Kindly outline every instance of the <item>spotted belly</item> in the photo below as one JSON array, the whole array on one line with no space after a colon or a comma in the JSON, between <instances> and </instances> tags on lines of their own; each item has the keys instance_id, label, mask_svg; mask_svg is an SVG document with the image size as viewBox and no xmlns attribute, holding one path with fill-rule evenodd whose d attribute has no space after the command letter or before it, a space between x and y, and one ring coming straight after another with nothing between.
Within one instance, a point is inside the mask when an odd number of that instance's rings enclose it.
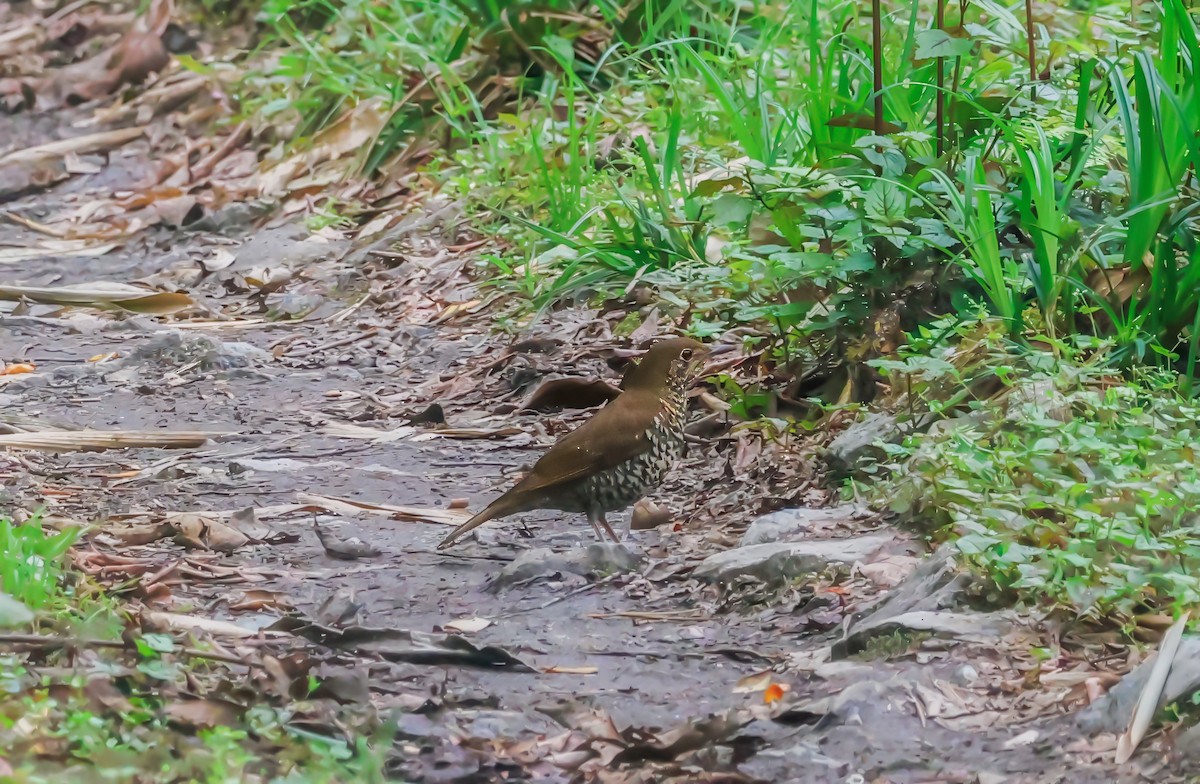
<instances>
[{"instance_id":1,"label":"spotted belly","mask_svg":"<svg viewBox=\"0 0 1200 784\"><path fill-rule=\"evenodd\" d=\"M604 513L622 510L634 503L660 484L682 452L683 440L679 434L670 434L659 431L651 434L651 449L619 465L591 476L583 482L582 493L588 507Z\"/></svg>"}]
</instances>

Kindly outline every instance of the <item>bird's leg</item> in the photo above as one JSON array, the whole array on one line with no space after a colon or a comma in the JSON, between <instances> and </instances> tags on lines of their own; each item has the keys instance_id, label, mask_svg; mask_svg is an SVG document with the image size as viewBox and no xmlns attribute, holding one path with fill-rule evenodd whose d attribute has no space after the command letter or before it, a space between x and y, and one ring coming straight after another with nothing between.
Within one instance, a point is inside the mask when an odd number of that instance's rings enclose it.
<instances>
[{"instance_id":1,"label":"bird's leg","mask_svg":"<svg viewBox=\"0 0 1200 784\"><path fill-rule=\"evenodd\" d=\"M605 514L602 512L597 515L598 524L599 523L607 533L612 542L616 543L620 543L620 537L606 521Z\"/></svg>"},{"instance_id":2,"label":"bird's leg","mask_svg":"<svg viewBox=\"0 0 1200 784\"><path fill-rule=\"evenodd\" d=\"M588 510L587 514L588 520L599 542L604 542L604 535L600 527L599 523L603 522L603 514L599 513L594 513ZM604 527L607 527L606 522Z\"/></svg>"}]
</instances>

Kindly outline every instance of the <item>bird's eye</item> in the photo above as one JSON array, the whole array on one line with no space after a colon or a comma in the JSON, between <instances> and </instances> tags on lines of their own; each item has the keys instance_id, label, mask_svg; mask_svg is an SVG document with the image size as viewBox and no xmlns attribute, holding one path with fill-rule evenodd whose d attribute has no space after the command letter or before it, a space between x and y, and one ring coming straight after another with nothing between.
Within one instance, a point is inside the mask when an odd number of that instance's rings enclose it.
<instances>
[{"instance_id":1,"label":"bird's eye","mask_svg":"<svg viewBox=\"0 0 1200 784\"><path fill-rule=\"evenodd\" d=\"M683 360L687 361L691 359L693 355L693 350L689 349L682 350L680 355Z\"/></svg>"}]
</instances>

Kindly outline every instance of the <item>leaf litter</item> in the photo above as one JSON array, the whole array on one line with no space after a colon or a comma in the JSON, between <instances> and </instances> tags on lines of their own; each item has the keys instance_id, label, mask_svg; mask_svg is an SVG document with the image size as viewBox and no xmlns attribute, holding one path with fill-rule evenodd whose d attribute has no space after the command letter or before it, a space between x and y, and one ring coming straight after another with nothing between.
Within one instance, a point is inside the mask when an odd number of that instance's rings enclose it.
<instances>
[{"instance_id":1,"label":"leaf litter","mask_svg":"<svg viewBox=\"0 0 1200 784\"><path fill-rule=\"evenodd\" d=\"M911 563L900 558L863 565L852 575L787 592L748 583L720 588L693 582L689 572L706 553L732 546L753 516L786 505L821 504L829 499L812 484L812 454L822 443L772 438L750 427L730 432L728 408L701 395L697 402L713 417L643 519L636 541L653 556L640 572L574 594L572 576L552 574L519 590L567 600L487 626L464 622L503 615L508 599L488 599L472 581L494 566L472 552L432 555L425 526L372 526L391 519L454 525L466 518L458 498L475 504L496 491L501 470L519 469L589 408L615 396L617 373L648 337L679 327L664 309L645 309L627 343L613 337L638 301L550 312L508 345L482 337L476 326L505 304L477 294L465 248L479 247L436 197L403 218L382 214L365 225L377 252L348 262L353 231L316 234L295 261L241 257L225 232L248 199L269 191L285 198L284 212L306 211L305 188L370 198L370 186L343 173L387 119L377 105L351 109L307 152L264 159L252 127L192 136L184 117L214 115L228 99L221 75L187 73L134 34L162 21L165 3L153 3L148 20L113 16L105 39L102 81L84 86L97 93L145 78L151 82L130 101L97 105L85 124L127 123L118 135L76 134L64 144L26 139L0 178L0 193L53 193L49 212L9 207L21 234L0 249L0 262L31 279L6 315L40 329L31 345L73 346L84 323L96 339L77 359L118 352L121 364L51 397L37 379L65 368L35 353L37 373L4 389L67 414L118 406L171 428L190 411L222 419L212 431L241 432L267 460L291 460L269 479L234 468L233 443L206 444L205 453L139 457L136 471L103 455L3 453L0 478L38 471L38 487L12 483L24 507L45 503L60 518L101 521L72 556L83 576L132 597L137 634L169 635L180 659L194 638L230 667L157 682L163 719L181 732L238 720L254 704L290 705L296 726L346 738L340 716L286 701L307 691L312 672L341 696L395 701L435 737L438 723L454 728L454 742L437 741L437 760L476 773L507 759L529 770L596 782L742 780L736 764L764 741L792 753L799 747L761 727L763 719L851 685L816 650L883 590L902 587ZM1107 668L1109 650L1071 638L1046 638L1055 660L1040 663L1017 647L932 639L877 652L872 677L905 677L917 666L946 677L906 689L874 746L888 754L889 739L914 737L898 716L967 733L1061 715L1069 704L1093 699L1130 661ZM125 284L128 301L100 296L59 303L63 282L46 272L59 258L125 264L148 227L194 229L181 257ZM228 371L268 365L263 356L234 367L158 342L140 356L132 344L165 327L181 332L237 331L269 354L275 374L248 380ZM600 708L557 735L528 736L530 693L551 689L540 680L586 679L593 698L636 718L617 720ZM353 518L365 543L384 542L404 563L341 563L298 524L316 513ZM113 149L137 153L154 144L156 166L121 188L59 194L54 183L106 174ZM346 448L346 441L396 472L354 487L339 470L303 468ZM103 711L120 705L116 696L149 685L126 648L103 647L130 673L112 676L89 697ZM0 50L44 55L49 33L22 17L0 34ZM868 746L828 703L827 722L849 739L822 736L830 758L855 759L851 748ZM92 652L76 644L25 651L38 667L75 667ZM488 426L420 429L407 417L436 404L455 421ZM501 703L523 722L489 734L470 718ZM757 656L813 664L811 683L793 680L779 663L764 676ZM742 354L713 361L712 372L756 373L756 358ZM302 614L346 587L350 596L328 607L337 624ZM0 99L21 111L29 92L10 81L0 87ZM518 525L493 529L493 546L520 549ZM168 307L122 308L121 303L176 292ZM266 521L303 532L272 540L257 528ZM555 537L579 521L538 518ZM211 510L216 494L236 494L234 510ZM38 82L34 100L58 101L49 82ZM585 651L630 665L617 669L591 663ZM733 712L707 715L718 692ZM1116 748L1100 737L1079 756ZM388 204L399 213L416 205L401 194ZM874 703L867 699L856 714L870 725ZM359 287L343 300L334 291L346 280ZM730 697L739 680L762 689ZM316 581L295 578L311 560ZM70 27L105 21L80 14ZM336 388L367 394L323 398ZM365 678L343 677L347 660ZM255 520L233 517L257 505Z\"/></svg>"}]
</instances>

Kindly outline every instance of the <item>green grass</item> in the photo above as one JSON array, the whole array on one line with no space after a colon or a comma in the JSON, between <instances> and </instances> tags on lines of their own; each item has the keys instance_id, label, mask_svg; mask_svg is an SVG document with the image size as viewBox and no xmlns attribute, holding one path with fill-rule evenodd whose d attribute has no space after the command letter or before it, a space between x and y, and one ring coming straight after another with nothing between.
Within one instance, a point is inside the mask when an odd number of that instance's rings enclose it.
<instances>
[{"instance_id":1,"label":"green grass","mask_svg":"<svg viewBox=\"0 0 1200 784\"><path fill-rule=\"evenodd\" d=\"M624 19L617 4L556 1L545 14L524 0L482 2L270 0L262 15L283 50L272 70L246 78L243 105L263 120L294 123L293 144L303 146L314 133L363 99L384 99L390 118L361 165L385 178L422 164L497 242L479 274L542 308L566 296L608 296L638 278L660 291L669 310L688 312L697 335L735 326L750 326L784 353L825 367L828 374L872 356L873 326L898 299L912 304L899 314L906 330L982 301L1006 323L1015 342L1088 336L1117 344L1106 356L1117 364L1152 363L1191 373L1197 362L1188 340L1198 312L1193 224L1197 201L1190 177L1200 146L1187 130L1200 121L1193 63L1200 62L1195 24L1179 0L1142 4L1140 18L1130 21L1128 4L1089 2L1062 9L1046 30L1034 29L1039 87L1031 91L1024 6L981 1L948 10L941 30L928 3L885 2L877 75L871 17L858 3L797 0L741 6L721 0L652 0Z\"/></svg>"},{"instance_id":2,"label":"green grass","mask_svg":"<svg viewBox=\"0 0 1200 784\"><path fill-rule=\"evenodd\" d=\"M63 593L63 557L78 537L78 528L48 534L37 516L26 523L18 524L0 517L0 593L5 593L32 610L39 610L49 605Z\"/></svg>"},{"instance_id":3,"label":"green grass","mask_svg":"<svg viewBox=\"0 0 1200 784\"><path fill-rule=\"evenodd\" d=\"M46 534L37 518L19 525L0 517L0 624L9 633L35 634L49 641L68 640L72 642L29 653L10 653L0 645L0 762L14 772L2 780L22 784L77 780L238 784L250 780L312 784L382 782L386 742L372 739L369 726L350 716L342 718L358 734L319 734L307 728L324 715L314 703L263 693L223 664L185 650L185 643L167 634L142 632L139 621L116 601L68 569L64 558L79 533L75 530ZM184 711L198 696L206 707L202 715Z\"/></svg>"},{"instance_id":4,"label":"green grass","mask_svg":"<svg viewBox=\"0 0 1200 784\"><path fill-rule=\"evenodd\" d=\"M522 305L505 322L519 330L521 315L569 298L600 299L625 292L633 281L653 288L660 312L701 338L737 329L742 340L767 347L763 366L815 415L836 404L871 402L879 382L922 378L906 405L953 413L983 383L1026 383L1050 363L1081 367L1062 388L1077 416L1066 424L1035 415L1013 422L978 402L987 423L970 432L946 432L896 448L882 493L905 499L906 510L958 544L980 570L1024 599L1095 614L1181 607L1194 599L1192 539L1180 510L1191 504L1192 459L1187 448L1200 347L1200 195L1194 175L1200 160L1200 33L1183 0L1131 4L1091 0L1061 4L1053 14L1027 20L1024 3L885 1L878 20L864 3L805 0L737 4L720 0L648 0L627 20L615 4L555 1L555 14L538 14L526 0L463 3L273 0L263 16L284 51L276 66L245 80L245 107L270 121L292 118L296 146L360 100L384 98L392 113L361 171L384 179L421 168L492 242L476 269L485 284L512 292ZM722 389L747 416L783 400L772 386L723 379ZM1174 475L1185 477L1176 504L1162 490ZM902 333L909 345L898 365L888 344ZM971 355L982 345L987 349L969 368L946 359Z\"/></svg>"},{"instance_id":5,"label":"green grass","mask_svg":"<svg viewBox=\"0 0 1200 784\"><path fill-rule=\"evenodd\" d=\"M955 425L890 448L883 479L864 487L867 497L930 530L935 539L951 539L965 560L999 587L1042 609L1061 609L1099 621L1127 621L1142 612L1182 610L1200 601L1200 537L1195 510L1200 507L1200 462L1197 458L1200 406L1183 397L1175 377L1159 372L1138 374L1130 380L1064 362L1048 371L1018 366L1006 407L979 404L980 420Z\"/></svg>"}]
</instances>

